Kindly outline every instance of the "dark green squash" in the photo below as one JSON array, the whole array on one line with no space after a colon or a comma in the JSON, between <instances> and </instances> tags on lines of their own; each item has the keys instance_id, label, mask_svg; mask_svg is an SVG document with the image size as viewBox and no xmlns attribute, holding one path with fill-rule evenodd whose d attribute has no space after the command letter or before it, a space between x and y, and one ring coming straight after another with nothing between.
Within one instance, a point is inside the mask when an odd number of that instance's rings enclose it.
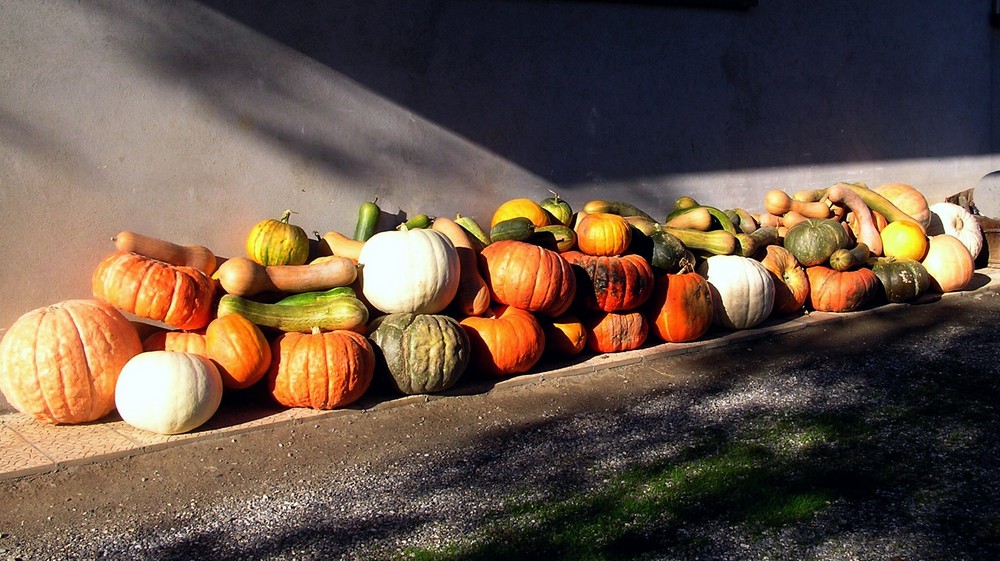
<instances>
[{"instance_id":1,"label":"dark green squash","mask_svg":"<svg viewBox=\"0 0 1000 561\"><path fill-rule=\"evenodd\" d=\"M916 299L929 290L930 286L930 276L922 263L912 259L899 259L891 257L883 257L877 259L872 265L872 271L879 280L886 300L891 303L908 302Z\"/></svg>"},{"instance_id":2,"label":"dark green squash","mask_svg":"<svg viewBox=\"0 0 1000 561\"><path fill-rule=\"evenodd\" d=\"M807 219L789 228L784 237L783 246L790 251L803 267L809 267L826 263L836 250L846 248L850 241L846 231L839 221L831 219Z\"/></svg>"},{"instance_id":3,"label":"dark green squash","mask_svg":"<svg viewBox=\"0 0 1000 561\"><path fill-rule=\"evenodd\" d=\"M383 380L388 380L395 389L406 395L440 392L449 389L459 380L466 369L470 358L470 343L467 334L455 319L445 315L429 314L397 313L378 317L369 324L369 337L378 360L376 361L378 374Z\"/></svg>"}]
</instances>

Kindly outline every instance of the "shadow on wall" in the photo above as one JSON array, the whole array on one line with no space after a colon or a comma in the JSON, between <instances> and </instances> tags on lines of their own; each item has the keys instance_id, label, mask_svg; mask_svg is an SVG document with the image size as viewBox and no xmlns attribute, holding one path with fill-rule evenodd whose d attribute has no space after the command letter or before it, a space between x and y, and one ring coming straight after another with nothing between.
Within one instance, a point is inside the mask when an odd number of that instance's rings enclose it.
<instances>
[{"instance_id":1,"label":"shadow on wall","mask_svg":"<svg viewBox=\"0 0 1000 561\"><path fill-rule=\"evenodd\" d=\"M202 0L204 4L352 79L373 91L561 187L718 170L989 154L990 51L988 26L980 10L960 10L950 3L859 2L830 6L772 0L750 10L711 10L623 3L520 1L304 2L291 5L260 1Z\"/></svg>"}]
</instances>

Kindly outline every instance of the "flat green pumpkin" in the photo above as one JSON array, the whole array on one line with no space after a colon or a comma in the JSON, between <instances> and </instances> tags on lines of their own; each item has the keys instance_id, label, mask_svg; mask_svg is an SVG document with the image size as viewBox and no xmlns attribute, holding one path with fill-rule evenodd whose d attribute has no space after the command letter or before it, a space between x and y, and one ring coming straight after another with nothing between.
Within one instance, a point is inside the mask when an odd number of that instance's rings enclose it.
<instances>
[{"instance_id":1,"label":"flat green pumpkin","mask_svg":"<svg viewBox=\"0 0 1000 561\"><path fill-rule=\"evenodd\" d=\"M381 355L382 360L378 360L380 375L388 379L399 392L408 395L440 392L449 389L460 379L468 364L470 356L470 345L468 337L457 321L448 316L432 314L395 313L376 318L369 325L369 337L376 353Z\"/></svg>"}]
</instances>

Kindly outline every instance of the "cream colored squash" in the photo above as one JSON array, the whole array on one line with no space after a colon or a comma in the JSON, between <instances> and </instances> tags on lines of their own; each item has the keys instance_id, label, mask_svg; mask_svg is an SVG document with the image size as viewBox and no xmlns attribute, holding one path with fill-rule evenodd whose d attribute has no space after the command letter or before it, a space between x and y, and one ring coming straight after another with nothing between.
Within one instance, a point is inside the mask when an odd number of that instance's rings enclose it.
<instances>
[{"instance_id":1,"label":"cream colored squash","mask_svg":"<svg viewBox=\"0 0 1000 561\"><path fill-rule=\"evenodd\" d=\"M460 278L460 264L458 254L453 244L444 234L432 229L379 231L364 244L358 259L361 290L365 300L373 307L385 313L408 313L434 314L443 311L457 294Z\"/></svg>"},{"instance_id":2,"label":"cream colored squash","mask_svg":"<svg viewBox=\"0 0 1000 561\"><path fill-rule=\"evenodd\" d=\"M152 351L137 354L125 364L118 379L115 392L115 401L119 414L125 422L137 428L160 434L178 434L188 432L207 422L216 412L221 402L223 387L220 373L214 363L209 359L197 354L184 352Z\"/></svg>"},{"instance_id":3,"label":"cream colored squash","mask_svg":"<svg viewBox=\"0 0 1000 561\"><path fill-rule=\"evenodd\" d=\"M745 329L753 327L767 319L773 308L775 293L774 281L768 271L760 262L753 259L735 255L714 255L703 261L698 267L697 272L707 279L711 288L714 307L714 320L715 324L728 329Z\"/></svg>"},{"instance_id":4,"label":"cream colored squash","mask_svg":"<svg viewBox=\"0 0 1000 561\"><path fill-rule=\"evenodd\" d=\"M964 290L971 281L975 273L974 259L968 249L958 238L949 234L939 234L930 237L927 253L921 262L924 266L931 278L931 288L944 293Z\"/></svg>"},{"instance_id":5,"label":"cream colored squash","mask_svg":"<svg viewBox=\"0 0 1000 561\"><path fill-rule=\"evenodd\" d=\"M968 210L956 204L941 201L930 206L931 217L927 232L928 236L943 234L949 234L959 239L969 250L974 260L978 257L984 243L982 230L977 219Z\"/></svg>"}]
</instances>

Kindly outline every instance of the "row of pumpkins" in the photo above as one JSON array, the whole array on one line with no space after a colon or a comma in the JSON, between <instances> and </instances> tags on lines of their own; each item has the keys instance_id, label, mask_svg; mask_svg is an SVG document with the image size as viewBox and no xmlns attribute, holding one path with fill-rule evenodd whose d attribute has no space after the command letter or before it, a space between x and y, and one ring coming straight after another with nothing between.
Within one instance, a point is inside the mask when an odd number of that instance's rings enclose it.
<instances>
[{"instance_id":1,"label":"row of pumpkins","mask_svg":"<svg viewBox=\"0 0 1000 561\"><path fill-rule=\"evenodd\" d=\"M219 258L204 246L182 245L125 231L115 238L116 247L93 270L93 298L69 300L27 312L8 329L0 345L0 390L15 409L46 423L69 424L99 420L114 410L131 426L166 435L195 429L215 415L224 393L262 384L281 406L329 409L353 404L378 380L404 394L440 392L453 386L467 370L495 377L531 371L544 355L562 358L635 349L651 341L675 343L699 340L713 325L730 331L754 327L773 315L788 317L810 310L841 312L880 302L906 302L928 291L959 291L969 284L983 240L976 218L950 202L932 205L911 185L840 184L792 194L773 189L764 197L764 211L721 210L681 196L661 221L628 202L591 200L576 211L557 195L541 201L518 197L499 205L486 229L470 217L414 217L395 227L377 231L381 214L376 201L362 204L352 237L335 231L311 238L285 214L256 224L247 235L245 257Z\"/></svg>"}]
</instances>

